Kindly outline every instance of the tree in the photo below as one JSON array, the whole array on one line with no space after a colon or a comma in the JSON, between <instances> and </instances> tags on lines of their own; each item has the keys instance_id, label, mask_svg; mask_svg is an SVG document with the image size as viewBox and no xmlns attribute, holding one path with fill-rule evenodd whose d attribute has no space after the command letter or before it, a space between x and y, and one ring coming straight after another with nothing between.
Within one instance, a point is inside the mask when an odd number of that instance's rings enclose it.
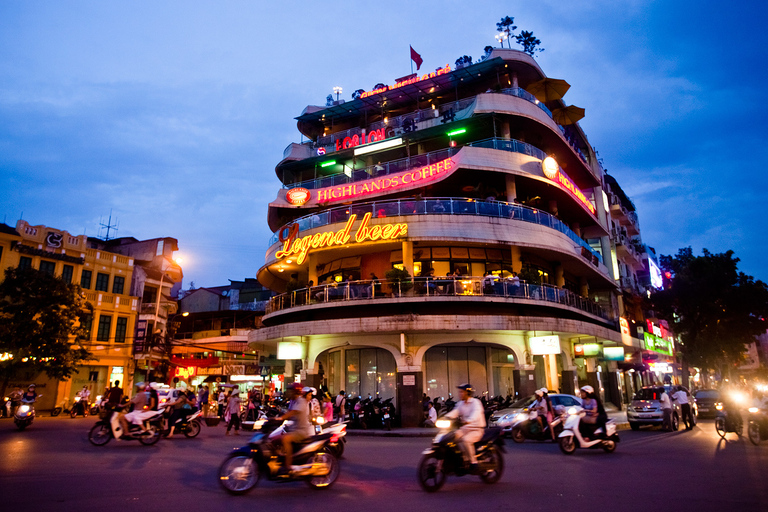
<instances>
[{"instance_id":1,"label":"tree","mask_svg":"<svg viewBox=\"0 0 768 512\"><path fill-rule=\"evenodd\" d=\"M515 36L516 42L523 47L523 51L533 57L535 52L541 52L545 49L537 47L541 44L541 41L535 37L531 31L521 31L521 33Z\"/></svg>"},{"instance_id":2,"label":"tree","mask_svg":"<svg viewBox=\"0 0 768 512\"><path fill-rule=\"evenodd\" d=\"M514 17L507 16L502 18L501 17L501 21L497 23L497 31L505 33L508 41L509 48L511 49L511 39L514 35L514 30L518 28L514 24Z\"/></svg>"},{"instance_id":3,"label":"tree","mask_svg":"<svg viewBox=\"0 0 768 512\"><path fill-rule=\"evenodd\" d=\"M756 336L765 332L767 327L765 319L768 314L768 288L765 283L737 270L738 260L730 250L724 253L713 254L704 248L702 256L694 256L690 247L679 250L676 256L661 256L660 261L664 276L664 288L651 294L650 305L658 317L666 320L680 340L677 350L683 354L683 367L694 366L707 370L714 369L726 376L742 360L746 344L754 342Z\"/></svg>"},{"instance_id":4,"label":"tree","mask_svg":"<svg viewBox=\"0 0 768 512\"><path fill-rule=\"evenodd\" d=\"M455 62L456 67L457 69L462 67L467 66L472 64L472 57L470 56L465 55L463 56L458 58Z\"/></svg>"},{"instance_id":5,"label":"tree","mask_svg":"<svg viewBox=\"0 0 768 512\"><path fill-rule=\"evenodd\" d=\"M45 272L33 269L8 268L5 272L5 279L0 285L0 353L4 356L0 364L0 378L2 382L2 397L10 381L24 372L36 373L45 372L50 378L59 379L69 378L80 363L93 358L91 353L81 345L87 339L86 318L94 309L86 302L79 286L70 284Z\"/></svg>"}]
</instances>

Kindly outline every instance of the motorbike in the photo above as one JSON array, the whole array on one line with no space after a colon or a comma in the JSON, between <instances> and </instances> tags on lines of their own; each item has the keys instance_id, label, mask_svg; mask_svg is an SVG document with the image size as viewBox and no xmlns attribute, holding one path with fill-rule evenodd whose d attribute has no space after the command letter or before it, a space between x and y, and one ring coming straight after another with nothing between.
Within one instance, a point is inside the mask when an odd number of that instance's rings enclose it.
<instances>
[{"instance_id":1,"label":"motorbike","mask_svg":"<svg viewBox=\"0 0 768 512\"><path fill-rule=\"evenodd\" d=\"M443 418L436 421L436 426L439 430L432 442L432 446L422 452L422 457L418 467L417 478L422 488L428 492L436 492L443 486L448 475L464 476L471 473L469 461L466 460L456 438L457 422ZM478 466L477 474L484 483L489 484L495 483L502 477L504 466L504 443L501 433L501 428L494 427L485 429L482 439L475 443L475 448Z\"/></svg>"},{"instance_id":2,"label":"motorbike","mask_svg":"<svg viewBox=\"0 0 768 512\"><path fill-rule=\"evenodd\" d=\"M14 423L20 431L31 425L35 417L35 413L34 402L28 402L22 401L14 415ZM38 398L42 396L38 394Z\"/></svg>"},{"instance_id":3,"label":"motorbike","mask_svg":"<svg viewBox=\"0 0 768 512\"><path fill-rule=\"evenodd\" d=\"M340 466L337 459L329 449L328 444L333 435L326 433L309 437L300 443L294 444L293 465L290 472L283 474L279 471L284 462L280 434L286 426L286 422L276 419L256 421L257 431L246 446L236 449L228 455L219 468L218 477L220 485L229 493L237 495L246 493L256 486L262 475L273 481L280 482L305 481L309 487L318 489L330 487L336 480L340 472Z\"/></svg>"},{"instance_id":4,"label":"motorbike","mask_svg":"<svg viewBox=\"0 0 768 512\"><path fill-rule=\"evenodd\" d=\"M176 427L176 431L184 434L188 438L194 438L200 433L202 421L201 419L203 414L202 410L198 410L177 422ZM166 408L162 417L161 431L162 437L167 437L170 432L171 425L169 423L171 412L170 408Z\"/></svg>"},{"instance_id":5,"label":"motorbike","mask_svg":"<svg viewBox=\"0 0 768 512\"><path fill-rule=\"evenodd\" d=\"M574 409L569 411L562 431L559 435L559 445L562 452L567 455L573 454L577 448L592 449L602 448L607 453L612 453L620 439L616 431L616 423L612 420L608 420L604 428L598 428L594 433L592 439L585 439L581 434L579 427L582 418L586 413L582 411L578 412Z\"/></svg>"},{"instance_id":6,"label":"motorbike","mask_svg":"<svg viewBox=\"0 0 768 512\"><path fill-rule=\"evenodd\" d=\"M519 413L513 422L511 430L511 437L514 442L521 443L527 439L541 441L549 441L553 439L549 429L553 430L556 438L563 431L563 412L555 410L555 415L552 421L548 426L544 420L544 428L542 429L539 423L535 412L525 413Z\"/></svg>"},{"instance_id":7,"label":"motorbike","mask_svg":"<svg viewBox=\"0 0 768 512\"><path fill-rule=\"evenodd\" d=\"M102 395L98 395L95 400L91 405L89 413L94 416L98 415L101 411L106 400L104 399Z\"/></svg>"},{"instance_id":8,"label":"motorbike","mask_svg":"<svg viewBox=\"0 0 768 512\"><path fill-rule=\"evenodd\" d=\"M113 438L124 440L137 440L142 444L148 446L154 445L160 440L162 428L163 415L163 411L154 411L157 413L143 422L143 428L132 424L129 425L129 432L125 433L120 425L119 418L120 413L116 407L105 418L98 421L89 432L88 437L89 441L95 446L104 446Z\"/></svg>"},{"instance_id":9,"label":"motorbike","mask_svg":"<svg viewBox=\"0 0 768 512\"><path fill-rule=\"evenodd\" d=\"M715 429L719 436L724 439L727 433L731 432L736 433L738 437L741 437L743 432L743 419L740 412L735 408L729 409L727 410L722 402L715 403L717 414L715 421Z\"/></svg>"},{"instance_id":10,"label":"motorbike","mask_svg":"<svg viewBox=\"0 0 768 512\"><path fill-rule=\"evenodd\" d=\"M323 418L318 418L316 421L317 425L315 428L316 434L325 433L330 433L332 436L328 443L328 448L334 455L337 459L342 458L345 449L346 437L346 430L347 426L346 422L340 423L325 423Z\"/></svg>"},{"instance_id":11,"label":"motorbike","mask_svg":"<svg viewBox=\"0 0 768 512\"><path fill-rule=\"evenodd\" d=\"M79 396L75 396L72 408L70 410L70 414L71 418L75 418L80 413L83 417L87 417L89 413L88 403Z\"/></svg>"},{"instance_id":12,"label":"motorbike","mask_svg":"<svg viewBox=\"0 0 768 512\"><path fill-rule=\"evenodd\" d=\"M381 418L383 427L388 431L392 429L392 423L394 419L395 413L395 409L392 403L393 398L389 398L382 402L380 409Z\"/></svg>"},{"instance_id":13,"label":"motorbike","mask_svg":"<svg viewBox=\"0 0 768 512\"><path fill-rule=\"evenodd\" d=\"M747 429L749 439L754 445L758 445L763 440L768 440L768 412L765 408L751 407L747 410L749 411L748 430Z\"/></svg>"}]
</instances>

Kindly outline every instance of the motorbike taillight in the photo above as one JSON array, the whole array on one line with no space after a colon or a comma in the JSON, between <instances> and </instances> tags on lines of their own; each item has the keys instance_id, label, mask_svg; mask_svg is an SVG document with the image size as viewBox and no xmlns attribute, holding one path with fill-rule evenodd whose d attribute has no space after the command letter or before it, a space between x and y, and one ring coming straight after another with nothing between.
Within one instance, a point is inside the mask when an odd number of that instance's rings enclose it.
<instances>
[{"instance_id":1,"label":"motorbike taillight","mask_svg":"<svg viewBox=\"0 0 768 512\"><path fill-rule=\"evenodd\" d=\"M339 441L339 435L337 434L335 434L331 437L330 442L335 443Z\"/></svg>"}]
</instances>

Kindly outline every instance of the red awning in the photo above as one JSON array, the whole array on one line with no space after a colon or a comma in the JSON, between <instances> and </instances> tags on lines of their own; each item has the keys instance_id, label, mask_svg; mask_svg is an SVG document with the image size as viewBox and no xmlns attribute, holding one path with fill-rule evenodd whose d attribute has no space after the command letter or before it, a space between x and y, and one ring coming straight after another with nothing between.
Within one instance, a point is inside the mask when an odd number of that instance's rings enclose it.
<instances>
[{"instance_id":1,"label":"red awning","mask_svg":"<svg viewBox=\"0 0 768 512\"><path fill-rule=\"evenodd\" d=\"M182 358L172 357L170 362L174 365L185 367L207 367L214 366L219 364L219 357L211 357L202 359L200 358Z\"/></svg>"}]
</instances>

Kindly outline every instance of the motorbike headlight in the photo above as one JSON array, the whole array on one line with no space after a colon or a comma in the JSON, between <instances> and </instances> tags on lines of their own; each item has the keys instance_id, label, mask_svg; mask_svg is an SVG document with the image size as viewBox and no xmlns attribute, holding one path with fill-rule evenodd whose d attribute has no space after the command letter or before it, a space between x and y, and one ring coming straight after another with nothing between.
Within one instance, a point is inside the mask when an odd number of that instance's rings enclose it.
<instances>
[{"instance_id":1,"label":"motorbike headlight","mask_svg":"<svg viewBox=\"0 0 768 512\"><path fill-rule=\"evenodd\" d=\"M254 428L258 430L259 429L261 429L264 424L265 424L267 420L263 419L260 419L254 422Z\"/></svg>"},{"instance_id":2,"label":"motorbike headlight","mask_svg":"<svg viewBox=\"0 0 768 512\"><path fill-rule=\"evenodd\" d=\"M326 421L323 416L319 416L315 418L315 420L316 424L321 425L325 423L326 423Z\"/></svg>"},{"instance_id":3,"label":"motorbike headlight","mask_svg":"<svg viewBox=\"0 0 768 512\"><path fill-rule=\"evenodd\" d=\"M759 410L759 408L757 407L751 407L747 410L751 413L757 413Z\"/></svg>"},{"instance_id":4,"label":"motorbike headlight","mask_svg":"<svg viewBox=\"0 0 768 512\"><path fill-rule=\"evenodd\" d=\"M522 413L519 413L514 417L515 421L523 421L527 419L528 419L528 414L524 412L520 412Z\"/></svg>"},{"instance_id":5,"label":"motorbike headlight","mask_svg":"<svg viewBox=\"0 0 768 512\"><path fill-rule=\"evenodd\" d=\"M569 415L576 415L578 412L576 408L574 407L570 407L572 408L569 408L567 412L568 412Z\"/></svg>"},{"instance_id":6,"label":"motorbike headlight","mask_svg":"<svg viewBox=\"0 0 768 512\"><path fill-rule=\"evenodd\" d=\"M30 410L30 406L28 405L21 405L19 409L22 413L26 413Z\"/></svg>"},{"instance_id":7,"label":"motorbike headlight","mask_svg":"<svg viewBox=\"0 0 768 512\"><path fill-rule=\"evenodd\" d=\"M719 411L723 410L723 404L721 403L716 403L715 406L715 408Z\"/></svg>"},{"instance_id":8,"label":"motorbike headlight","mask_svg":"<svg viewBox=\"0 0 768 512\"><path fill-rule=\"evenodd\" d=\"M437 420L435 424L437 428L442 429L447 429L451 427L451 421L447 419L440 419L442 420Z\"/></svg>"}]
</instances>

